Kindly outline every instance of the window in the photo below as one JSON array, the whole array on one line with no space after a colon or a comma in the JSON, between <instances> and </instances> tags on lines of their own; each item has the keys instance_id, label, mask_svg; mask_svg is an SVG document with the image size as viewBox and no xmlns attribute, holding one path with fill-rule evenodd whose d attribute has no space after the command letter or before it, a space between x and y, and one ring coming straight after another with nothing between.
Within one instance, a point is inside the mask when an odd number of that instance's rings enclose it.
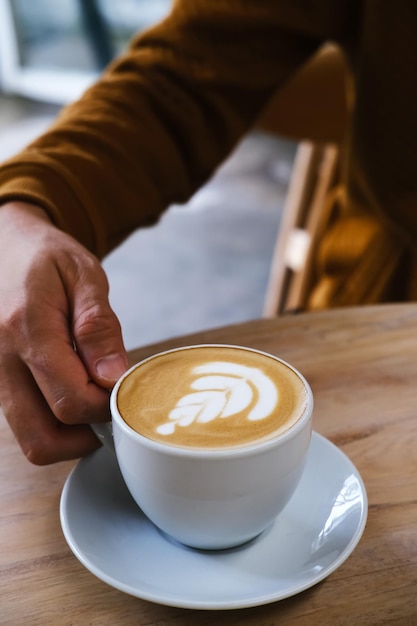
<instances>
[{"instance_id":1,"label":"window","mask_svg":"<svg viewBox=\"0 0 417 626\"><path fill-rule=\"evenodd\" d=\"M172 0L85 0L20 0L0 0L0 87L5 91L19 94L41 100L63 104L77 98L97 76L104 66L124 49L133 35L157 22L167 14Z\"/></svg>"}]
</instances>

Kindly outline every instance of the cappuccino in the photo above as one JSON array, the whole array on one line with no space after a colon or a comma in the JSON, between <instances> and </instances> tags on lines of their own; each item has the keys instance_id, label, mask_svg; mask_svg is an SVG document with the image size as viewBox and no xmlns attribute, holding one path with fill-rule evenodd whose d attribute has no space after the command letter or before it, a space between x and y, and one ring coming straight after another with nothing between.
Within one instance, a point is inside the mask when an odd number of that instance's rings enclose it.
<instances>
[{"instance_id":1,"label":"cappuccino","mask_svg":"<svg viewBox=\"0 0 417 626\"><path fill-rule=\"evenodd\" d=\"M243 447L268 440L287 431L304 415L308 405L308 394L304 380L286 363L269 355L246 348L232 346L202 345L170 351L151 357L132 369L122 381L117 394L117 407L124 421L135 431L146 438L172 446L189 448L210 449Z\"/></svg>"}]
</instances>

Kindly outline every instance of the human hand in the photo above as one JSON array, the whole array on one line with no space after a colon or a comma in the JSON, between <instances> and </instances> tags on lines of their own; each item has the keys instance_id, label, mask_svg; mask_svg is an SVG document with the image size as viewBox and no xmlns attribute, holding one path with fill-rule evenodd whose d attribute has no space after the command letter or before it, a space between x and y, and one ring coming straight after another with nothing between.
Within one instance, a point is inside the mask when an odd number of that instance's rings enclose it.
<instances>
[{"instance_id":1,"label":"human hand","mask_svg":"<svg viewBox=\"0 0 417 626\"><path fill-rule=\"evenodd\" d=\"M109 417L108 401L109 391L117 379L129 366L122 339L120 325L108 302L108 282L99 260L72 238L53 226L42 209L29 204L14 202L0 206L0 401L3 412L26 457L33 463L41 465L86 455L100 445L88 424L106 421Z\"/></svg>"}]
</instances>

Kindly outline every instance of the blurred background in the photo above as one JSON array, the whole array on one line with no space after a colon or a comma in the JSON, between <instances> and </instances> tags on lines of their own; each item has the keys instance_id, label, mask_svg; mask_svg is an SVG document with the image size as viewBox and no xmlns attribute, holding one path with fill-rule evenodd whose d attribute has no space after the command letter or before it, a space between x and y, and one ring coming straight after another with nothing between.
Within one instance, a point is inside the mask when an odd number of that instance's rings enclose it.
<instances>
[{"instance_id":1,"label":"blurred background","mask_svg":"<svg viewBox=\"0 0 417 626\"><path fill-rule=\"evenodd\" d=\"M121 322L126 346L130 348L174 336L258 317L262 315L270 268L296 148L295 144L263 131L250 132L209 182L186 205L170 207L157 226L138 231L103 261L109 279L111 303ZM5 160L47 128L61 107L80 96L86 87L94 81L108 62L123 51L133 35L162 19L169 12L171 0L14 0L0 0L0 161Z\"/></svg>"}]
</instances>

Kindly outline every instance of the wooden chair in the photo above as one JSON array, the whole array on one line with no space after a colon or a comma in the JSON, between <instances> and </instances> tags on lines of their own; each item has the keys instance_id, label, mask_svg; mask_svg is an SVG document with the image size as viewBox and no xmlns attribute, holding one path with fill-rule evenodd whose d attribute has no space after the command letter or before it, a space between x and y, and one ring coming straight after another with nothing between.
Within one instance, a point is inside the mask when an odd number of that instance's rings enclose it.
<instances>
[{"instance_id":1,"label":"wooden chair","mask_svg":"<svg viewBox=\"0 0 417 626\"><path fill-rule=\"evenodd\" d=\"M297 140L298 145L278 236L271 264L269 282L265 299L264 313L266 317L306 308L310 292L315 279L314 255L317 243L331 221L334 210L344 190L339 184L340 178L341 153L347 132L349 113L352 99L348 68L341 52L335 45L325 45L297 74L294 78L269 104L258 121L258 127L269 132Z\"/></svg>"}]
</instances>

